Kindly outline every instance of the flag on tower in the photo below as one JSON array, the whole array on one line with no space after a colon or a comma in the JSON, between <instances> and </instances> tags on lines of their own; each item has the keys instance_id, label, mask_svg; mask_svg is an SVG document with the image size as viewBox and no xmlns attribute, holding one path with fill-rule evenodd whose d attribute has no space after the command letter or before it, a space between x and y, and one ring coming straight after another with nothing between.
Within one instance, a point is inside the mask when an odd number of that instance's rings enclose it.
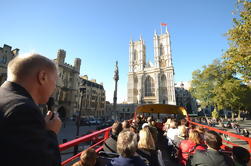
<instances>
[{"instance_id":1,"label":"flag on tower","mask_svg":"<svg viewBox=\"0 0 251 166\"><path fill-rule=\"evenodd\" d=\"M161 25L163 26L167 26L167 24L162 22Z\"/></svg>"}]
</instances>

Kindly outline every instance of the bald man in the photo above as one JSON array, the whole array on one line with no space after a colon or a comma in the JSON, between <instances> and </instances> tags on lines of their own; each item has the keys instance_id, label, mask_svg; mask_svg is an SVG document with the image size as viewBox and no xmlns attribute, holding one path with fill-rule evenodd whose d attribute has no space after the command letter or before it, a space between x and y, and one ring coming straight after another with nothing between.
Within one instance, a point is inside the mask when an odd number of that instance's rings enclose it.
<instances>
[{"instance_id":1,"label":"bald man","mask_svg":"<svg viewBox=\"0 0 251 166\"><path fill-rule=\"evenodd\" d=\"M7 80L0 88L0 165L10 166L14 165L33 166L59 166L61 161L56 134L58 133L61 127L61 121L57 114L52 116L53 113L49 111L44 118L37 104L45 104L53 93L55 89L57 77L57 70L55 64L47 58L38 54L27 54L25 55L19 55L9 62L8 67L8 73Z\"/></svg>"}]
</instances>

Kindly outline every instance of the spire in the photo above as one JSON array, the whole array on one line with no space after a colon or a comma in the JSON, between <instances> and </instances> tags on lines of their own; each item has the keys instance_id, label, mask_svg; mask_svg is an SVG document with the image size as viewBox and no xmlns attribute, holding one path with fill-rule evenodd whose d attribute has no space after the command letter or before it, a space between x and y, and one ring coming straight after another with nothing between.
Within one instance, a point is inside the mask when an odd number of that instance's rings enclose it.
<instances>
[{"instance_id":1,"label":"spire","mask_svg":"<svg viewBox=\"0 0 251 166\"><path fill-rule=\"evenodd\" d=\"M142 40L142 34L140 32L140 40Z\"/></svg>"},{"instance_id":2,"label":"spire","mask_svg":"<svg viewBox=\"0 0 251 166\"><path fill-rule=\"evenodd\" d=\"M168 30L166 25L166 32L168 35Z\"/></svg>"},{"instance_id":3,"label":"spire","mask_svg":"<svg viewBox=\"0 0 251 166\"><path fill-rule=\"evenodd\" d=\"M132 32L130 35L130 43L133 42L132 37Z\"/></svg>"},{"instance_id":4,"label":"spire","mask_svg":"<svg viewBox=\"0 0 251 166\"><path fill-rule=\"evenodd\" d=\"M155 38L157 36L157 32L155 28L154 33Z\"/></svg>"}]
</instances>

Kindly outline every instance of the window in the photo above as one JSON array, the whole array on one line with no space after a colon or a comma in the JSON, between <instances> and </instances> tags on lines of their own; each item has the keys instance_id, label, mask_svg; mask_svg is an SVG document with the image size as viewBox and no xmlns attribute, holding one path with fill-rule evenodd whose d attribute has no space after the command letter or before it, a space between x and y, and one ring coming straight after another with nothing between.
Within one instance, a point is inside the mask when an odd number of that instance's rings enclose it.
<instances>
[{"instance_id":1,"label":"window","mask_svg":"<svg viewBox=\"0 0 251 166\"><path fill-rule=\"evenodd\" d=\"M4 55L2 58L2 61L0 61L4 64L8 63L7 62L7 56Z\"/></svg>"},{"instance_id":2,"label":"window","mask_svg":"<svg viewBox=\"0 0 251 166\"><path fill-rule=\"evenodd\" d=\"M152 77L148 76L147 77L145 81L145 96L155 96L155 92L154 81Z\"/></svg>"},{"instance_id":3,"label":"window","mask_svg":"<svg viewBox=\"0 0 251 166\"><path fill-rule=\"evenodd\" d=\"M138 56L137 58L138 55L136 54L138 54L136 50L134 52L134 61L137 61Z\"/></svg>"},{"instance_id":4,"label":"window","mask_svg":"<svg viewBox=\"0 0 251 166\"><path fill-rule=\"evenodd\" d=\"M160 83L160 94L165 98L167 98L167 86L166 88L167 83L166 76L164 74L161 76Z\"/></svg>"}]
</instances>

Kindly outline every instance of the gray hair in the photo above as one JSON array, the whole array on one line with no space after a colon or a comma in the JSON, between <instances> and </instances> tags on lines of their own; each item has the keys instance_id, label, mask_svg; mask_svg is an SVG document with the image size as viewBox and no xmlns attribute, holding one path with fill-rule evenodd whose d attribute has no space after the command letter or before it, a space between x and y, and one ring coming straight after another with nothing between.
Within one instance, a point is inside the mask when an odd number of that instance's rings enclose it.
<instances>
[{"instance_id":1,"label":"gray hair","mask_svg":"<svg viewBox=\"0 0 251 166\"><path fill-rule=\"evenodd\" d=\"M49 59L39 54L35 53L29 53L27 54L19 55L17 56L9 62L8 67L8 76L7 80L10 81L12 81L18 79L22 80L26 78L26 77L30 77L31 75L36 74L39 70L44 69L55 71L56 69L56 67L54 63Z\"/></svg>"},{"instance_id":2,"label":"gray hair","mask_svg":"<svg viewBox=\"0 0 251 166\"><path fill-rule=\"evenodd\" d=\"M119 135L117 141L117 150L118 154L119 154L123 157L129 158L130 157L134 156L135 153L137 149L137 135L134 133L128 130L124 131L122 131Z\"/></svg>"}]
</instances>

